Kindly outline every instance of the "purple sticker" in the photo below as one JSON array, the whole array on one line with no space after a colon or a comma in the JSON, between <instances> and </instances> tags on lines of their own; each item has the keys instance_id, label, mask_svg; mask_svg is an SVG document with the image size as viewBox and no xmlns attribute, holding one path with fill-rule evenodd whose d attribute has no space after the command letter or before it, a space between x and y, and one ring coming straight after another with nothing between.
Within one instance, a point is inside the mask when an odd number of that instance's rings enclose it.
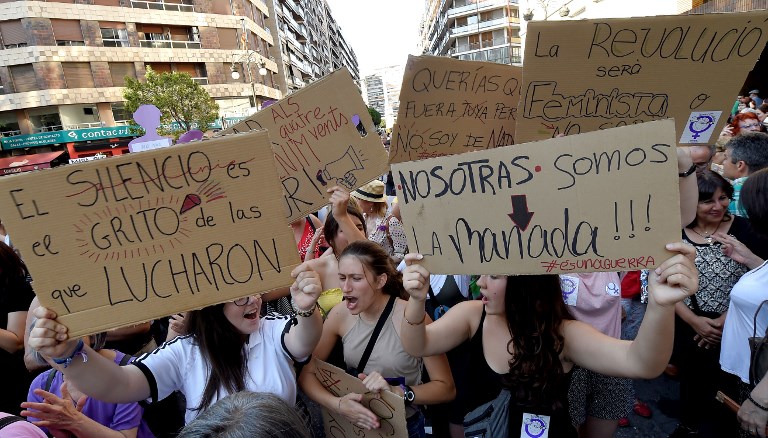
<instances>
[{"instance_id":1,"label":"purple sticker","mask_svg":"<svg viewBox=\"0 0 768 438\"><path fill-rule=\"evenodd\" d=\"M177 144L181 144L186 143L193 141L201 140L203 137L203 133L199 130L190 130L181 135L177 141Z\"/></svg>"},{"instance_id":2,"label":"purple sticker","mask_svg":"<svg viewBox=\"0 0 768 438\"><path fill-rule=\"evenodd\" d=\"M359 115L356 114L352 116L352 125L354 126L358 126L356 125L360 124L360 119Z\"/></svg>"},{"instance_id":3,"label":"purple sticker","mask_svg":"<svg viewBox=\"0 0 768 438\"><path fill-rule=\"evenodd\" d=\"M128 145L167 139L157 134L157 129L161 124L161 112L155 105L140 105L133 115L134 120L145 130L145 134L143 136L133 139Z\"/></svg>"}]
</instances>

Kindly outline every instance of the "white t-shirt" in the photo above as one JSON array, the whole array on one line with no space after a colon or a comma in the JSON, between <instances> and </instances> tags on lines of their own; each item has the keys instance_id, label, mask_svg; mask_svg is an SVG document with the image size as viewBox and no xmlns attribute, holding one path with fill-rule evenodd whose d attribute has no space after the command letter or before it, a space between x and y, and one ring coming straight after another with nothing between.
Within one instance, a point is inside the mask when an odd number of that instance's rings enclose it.
<instances>
[{"instance_id":1,"label":"white t-shirt","mask_svg":"<svg viewBox=\"0 0 768 438\"><path fill-rule=\"evenodd\" d=\"M164 399L177 389L186 396L187 408L185 414L185 422L189 424L201 411L193 409L199 406L208 378L208 367L203 359L199 348L195 343L193 335L178 337L162 345L155 350L140 357L132 363L143 371L149 383L151 396L147 401L152 402ZM252 391L272 393L282 398L292 405L295 403L297 389L294 363L290 355L283 346L282 334L286 324L290 324L289 317L277 314L269 314L261 320L260 329L251 335L245 347L247 351L247 371L245 388ZM219 397L214 397L213 402L229 394L222 387ZM301 361L307 358L296 358Z\"/></svg>"},{"instance_id":2,"label":"white t-shirt","mask_svg":"<svg viewBox=\"0 0 768 438\"><path fill-rule=\"evenodd\" d=\"M740 278L731 291L729 308L724 326L721 344L720 364L723 370L739 377L745 383L749 383L750 351L748 338L753 336L753 319L759 305L768 298L768 260L760 266L748 272ZM757 320L756 336L764 336L768 322L768 304L763 306Z\"/></svg>"}]
</instances>

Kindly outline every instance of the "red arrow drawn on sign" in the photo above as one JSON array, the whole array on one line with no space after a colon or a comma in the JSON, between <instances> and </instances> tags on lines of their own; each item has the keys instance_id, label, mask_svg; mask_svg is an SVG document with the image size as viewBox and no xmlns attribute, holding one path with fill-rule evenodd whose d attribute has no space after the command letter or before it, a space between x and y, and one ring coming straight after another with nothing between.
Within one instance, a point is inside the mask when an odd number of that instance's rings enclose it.
<instances>
[{"instance_id":1,"label":"red arrow drawn on sign","mask_svg":"<svg viewBox=\"0 0 768 438\"><path fill-rule=\"evenodd\" d=\"M511 198L512 208L512 212L508 215L513 222L520 230L525 231L530 223L531 219L534 214L533 212L529 212L527 204L527 195L512 195Z\"/></svg>"}]
</instances>

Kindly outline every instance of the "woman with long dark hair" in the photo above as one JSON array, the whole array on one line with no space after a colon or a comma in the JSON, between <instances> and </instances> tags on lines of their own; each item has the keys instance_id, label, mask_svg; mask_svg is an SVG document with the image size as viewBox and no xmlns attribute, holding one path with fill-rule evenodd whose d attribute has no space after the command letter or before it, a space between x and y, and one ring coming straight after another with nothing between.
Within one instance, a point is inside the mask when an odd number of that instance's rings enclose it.
<instances>
[{"instance_id":1,"label":"woman with long dark hair","mask_svg":"<svg viewBox=\"0 0 768 438\"><path fill-rule=\"evenodd\" d=\"M353 376L361 378L370 391L390 390L404 397L406 404L406 418L410 437L424 437L424 418L416 405L437 404L452 400L455 394L455 387L445 355L424 358L423 362L430 377L428 384L421 381L422 359L408 354L403 350L401 324L406 303L401 274L397 271L390 257L380 245L369 241L357 241L348 245L338 259L338 277L346 305L333 307L324 325L322 337L313 354L315 358L326 361L338 339L342 340L344 363ZM363 394L353 394L337 397L323 387L314 374L314 368L311 364L303 369L299 382L303 391L311 398L331 412L337 412L359 427L369 430L379 428L383 421L361 404ZM371 341L373 330L380 318L384 318L384 323L378 336ZM369 342L374 342L369 359L363 364L361 359Z\"/></svg>"},{"instance_id":2,"label":"woman with long dark hair","mask_svg":"<svg viewBox=\"0 0 768 438\"><path fill-rule=\"evenodd\" d=\"M290 288L296 318L273 314L260 318L261 296L251 296L189 312L187 319L187 335L178 337L155 350L140 357L130 365L121 367L99 355L75 340L67 340L66 327L56 321L56 313L41 307L34 310L38 320L29 337L29 345L43 355L65 365L62 373L84 393L99 400L115 403L125 403L144 400L154 401L161 400L177 390L186 396L186 422L190 421L220 398L245 389L273 393L293 404L296 398L295 363L306 361L319 339L323 321L315 310L321 284L317 273L304 270L293 274L296 280Z\"/></svg>"},{"instance_id":3,"label":"woman with long dark hair","mask_svg":"<svg viewBox=\"0 0 768 438\"><path fill-rule=\"evenodd\" d=\"M635 341L624 341L606 336L588 325L572 319L563 301L558 275L503 276L483 275L478 281L483 297L481 301L467 301L454 306L436 322L425 326L424 302L429 284L429 272L417 263L423 256L410 253L405 259L408 266L404 272L404 286L411 296L406 306L401 332L406 351L416 356L432 355L448 351L469 338L471 345L469 386L474 389L466 407L473 409L496 398L502 387L510 390L508 436L517 436L528 421L544 422L546 416L548 424L539 426L549 430L549 436L576 437L577 433L568 414L567 393L571 369L575 365L606 375L634 378L651 378L663 372L671 352L674 304L697 290L698 277L693 261L693 248L682 243L668 244L667 250L680 253L661 264L651 275L649 305Z\"/></svg>"},{"instance_id":4,"label":"woman with long dark hair","mask_svg":"<svg viewBox=\"0 0 768 438\"><path fill-rule=\"evenodd\" d=\"M19 404L26 399L26 392L33 377L27 372L23 360L23 355L25 324L28 309L35 296L30 283L28 271L23 261L11 247L0 241L0 374L4 378L3 394L0 398L0 412L19 414Z\"/></svg>"},{"instance_id":5,"label":"woman with long dark hair","mask_svg":"<svg viewBox=\"0 0 768 438\"><path fill-rule=\"evenodd\" d=\"M768 252L768 248L752 230L747 219L729 214L728 209L734 190L727 180L715 172L707 169L697 172L698 198L696 218L683 229L683 239L696 249L696 265L699 272L699 289L696 294L676 304L676 321L674 357L673 361L680 370L681 423L677 437L687 433L697 432L705 436L721 436L725 431L715 432L716 428L721 427L723 422L719 421L721 405L714 400L717 391L729 383L722 378L719 363L721 336L730 300L730 292L741 276L749 270L747 266L732 259L723 253L724 246L715 239L715 234L729 234L746 243L752 251L763 256Z\"/></svg>"}]
</instances>

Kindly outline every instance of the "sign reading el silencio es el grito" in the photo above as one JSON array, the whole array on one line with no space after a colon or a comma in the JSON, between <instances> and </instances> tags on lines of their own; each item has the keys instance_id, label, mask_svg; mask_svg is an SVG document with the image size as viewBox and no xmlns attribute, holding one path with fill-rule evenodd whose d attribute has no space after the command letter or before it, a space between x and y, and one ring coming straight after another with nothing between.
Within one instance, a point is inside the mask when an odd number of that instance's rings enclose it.
<instances>
[{"instance_id":1,"label":"sign reading el silencio es el grito","mask_svg":"<svg viewBox=\"0 0 768 438\"><path fill-rule=\"evenodd\" d=\"M408 438L404 399L389 391L382 391L379 395L369 392L360 379L350 376L343 370L315 358L314 363L316 376L325 389L338 397L352 393L363 394L361 404L379 417L380 427L374 430L365 430L350 422L341 414L322 409L326 437L377 437Z\"/></svg>"},{"instance_id":2,"label":"sign reading el silencio es el grito","mask_svg":"<svg viewBox=\"0 0 768 438\"><path fill-rule=\"evenodd\" d=\"M448 155L514 144L515 121L522 79L522 67L487 62L469 61L443 57L425 56L409 56L402 83L398 116L390 142L390 163L395 163Z\"/></svg>"},{"instance_id":3,"label":"sign reading el silencio es el grito","mask_svg":"<svg viewBox=\"0 0 768 438\"><path fill-rule=\"evenodd\" d=\"M392 165L393 173L410 250L424 255L423 264L433 273L480 274L527 274L612 271L653 268L669 256L664 244L680 239L678 180L674 125L671 119L477 152Z\"/></svg>"},{"instance_id":4,"label":"sign reading el silencio es el grito","mask_svg":"<svg viewBox=\"0 0 768 438\"><path fill-rule=\"evenodd\" d=\"M53 309L73 337L137 323L290 285L290 271L300 263L291 230L285 225L280 187L266 132L261 131L181 145L0 179L0 209L5 212L3 218L34 279L34 289L42 305Z\"/></svg>"},{"instance_id":5,"label":"sign reading el silencio es el grito","mask_svg":"<svg viewBox=\"0 0 768 438\"><path fill-rule=\"evenodd\" d=\"M372 120L358 90L347 69L342 68L260 111L247 119L220 133L219 135L249 131L255 129L266 129L269 133L283 193L285 217L291 222L319 209L328 203L328 188L338 185L351 191L360 187L388 171L387 153L373 126Z\"/></svg>"},{"instance_id":6,"label":"sign reading el silencio es el grito","mask_svg":"<svg viewBox=\"0 0 768 438\"><path fill-rule=\"evenodd\" d=\"M768 41L768 10L753 12L547 22L535 21L529 23L526 38L524 77L517 120L516 138L519 143L554 137L558 134L576 134L668 118L675 118L678 144L713 144L725 123L741 86Z\"/></svg>"}]
</instances>

